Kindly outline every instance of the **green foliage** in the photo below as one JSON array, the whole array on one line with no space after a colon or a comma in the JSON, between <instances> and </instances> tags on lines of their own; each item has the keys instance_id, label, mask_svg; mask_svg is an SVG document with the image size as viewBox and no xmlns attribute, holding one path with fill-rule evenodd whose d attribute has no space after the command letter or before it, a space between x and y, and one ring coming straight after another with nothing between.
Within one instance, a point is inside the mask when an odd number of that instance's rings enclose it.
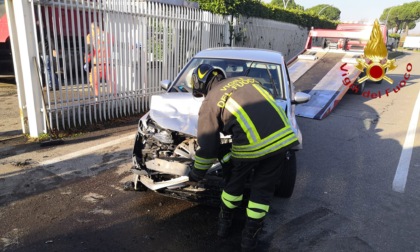
<instances>
[{"instance_id":1,"label":"green foliage","mask_svg":"<svg viewBox=\"0 0 420 252\"><path fill-rule=\"evenodd\" d=\"M408 22L407 25L406 23L408 30L411 30L415 28L416 26L416 22L414 21L410 21L412 22Z\"/></svg>"},{"instance_id":2,"label":"green foliage","mask_svg":"<svg viewBox=\"0 0 420 252\"><path fill-rule=\"evenodd\" d=\"M298 4L296 4L294 0L272 0L270 4L277 6L284 9L293 9L304 10L304 7Z\"/></svg>"},{"instance_id":3,"label":"green foliage","mask_svg":"<svg viewBox=\"0 0 420 252\"><path fill-rule=\"evenodd\" d=\"M399 40L401 36L400 34L396 33L391 33L388 35L390 38L394 38Z\"/></svg>"},{"instance_id":4,"label":"green foliage","mask_svg":"<svg viewBox=\"0 0 420 252\"><path fill-rule=\"evenodd\" d=\"M385 9L380 17L380 21L381 21L387 24L387 26L401 32L404 28L413 29L415 28L417 19L420 19L420 1L413 1L415 2L406 3L402 5L393 6Z\"/></svg>"},{"instance_id":5,"label":"green foliage","mask_svg":"<svg viewBox=\"0 0 420 252\"><path fill-rule=\"evenodd\" d=\"M38 141L40 141L40 142L49 140L51 138L49 134L45 133L43 133L38 136Z\"/></svg>"},{"instance_id":6,"label":"green foliage","mask_svg":"<svg viewBox=\"0 0 420 252\"><path fill-rule=\"evenodd\" d=\"M271 4L265 4L258 0L197 0L201 9L218 14L239 16L240 15L251 17L261 18L274 20L288 23L292 23L309 29L310 27L319 28L324 28L335 29L339 21L333 21L328 19L324 16L320 17L314 14L305 12L299 9L287 9Z\"/></svg>"},{"instance_id":7,"label":"green foliage","mask_svg":"<svg viewBox=\"0 0 420 252\"><path fill-rule=\"evenodd\" d=\"M304 11L317 15L324 16L331 20L339 20L340 18L341 11L337 8L331 5L325 4L319 4L321 5L317 5L306 10Z\"/></svg>"},{"instance_id":8,"label":"green foliage","mask_svg":"<svg viewBox=\"0 0 420 252\"><path fill-rule=\"evenodd\" d=\"M217 14L228 15L238 16L241 15L248 15L249 11L250 11L248 7L253 5L259 2L258 0L199 0L195 2L197 2L200 4L200 8L204 10L210 11Z\"/></svg>"}]
</instances>

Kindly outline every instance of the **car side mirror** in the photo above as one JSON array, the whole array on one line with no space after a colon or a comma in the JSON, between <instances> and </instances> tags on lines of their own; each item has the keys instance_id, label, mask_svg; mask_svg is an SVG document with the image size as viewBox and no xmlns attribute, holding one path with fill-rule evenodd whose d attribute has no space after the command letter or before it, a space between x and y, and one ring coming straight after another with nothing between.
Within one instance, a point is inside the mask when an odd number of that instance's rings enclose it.
<instances>
[{"instance_id":1,"label":"car side mirror","mask_svg":"<svg viewBox=\"0 0 420 252\"><path fill-rule=\"evenodd\" d=\"M305 103L309 101L311 97L309 94L302 92L298 92L294 95L294 99L292 100L292 104L300 104Z\"/></svg>"},{"instance_id":2,"label":"car side mirror","mask_svg":"<svg viewBox=\"0 0 420 252\"><path fill-rule=\"evenodd\" d=\"M169 80L162 80L160 83L161 88L164 90L168 90L168 89L172 82Z\"/></svg>"}]
</instances>

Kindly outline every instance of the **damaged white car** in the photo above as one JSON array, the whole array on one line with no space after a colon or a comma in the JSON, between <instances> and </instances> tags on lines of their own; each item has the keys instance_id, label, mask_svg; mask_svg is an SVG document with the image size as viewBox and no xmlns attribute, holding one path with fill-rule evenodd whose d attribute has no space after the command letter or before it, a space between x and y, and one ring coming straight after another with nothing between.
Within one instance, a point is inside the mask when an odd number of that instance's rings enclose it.
<instances>
[{"instance_id":1,"label":"damaged white car","mask_svg":"<svg viewBox=\"0 0 420 252\"><path fill-rule=\"evenodd\" d=\"M215 163L208 171L204 180L199 183L189 182L188 174L193 163L195 152L198 147L196 139L198 114L203 98L196 98L192 96L191 73L198 65L206 63L224 70L227 77L244 76L254 77L274 96L279 107L285 110L293 129L298 136L300 145L287 153L286 167L279 178L276 187L275 195L281 197L291 197L296 177L296 158L295 151L302 148L302 136L296 121L294 112L295 104L307 102L311 97L306 93L294 92L282 54L274 51L246 48L215 48L201 51L192 58L173 81L166 80L161 82L161 87L167 92L151 97L150 111L139 120L138 131L133 151L133 165L134 180L131 184L135 190L143 190L148 189L174 197L205 203L218 204L221 192L225 183L226 169L219 163ZM228 146L231 140L229 136L221 136L223 146Z\"/></svg>"}]
</instances>

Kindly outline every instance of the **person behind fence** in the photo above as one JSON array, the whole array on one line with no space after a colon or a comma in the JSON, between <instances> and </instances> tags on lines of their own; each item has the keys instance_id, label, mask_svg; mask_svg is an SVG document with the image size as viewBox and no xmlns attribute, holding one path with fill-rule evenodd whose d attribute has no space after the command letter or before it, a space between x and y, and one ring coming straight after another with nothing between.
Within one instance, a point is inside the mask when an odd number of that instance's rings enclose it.
<instances>
[{"instance_id":1,"label":"person behind fence","mask_svg":"<svg viewBox=\"0 0 420 252\"><path fill-rule=\"evenodd\" d=\"M95 97L99 95L99 85L101 81L105 81L108 86L108 92L112 93L116 93L116 89L115 84L108 75L112 74L111 62L111 47L113 42L111 36L107 33L101 30L95 23L91 23L91 32L86 37L86 43L88 47L89 52L85 59L85 68L89 73L89 84L94 90Z\"/></svg>"},{"instance_id":2,"label":"person behind fence","mask_svg":"<svg viewBox=\"0 0 420 252\"><path fill-rule=\"evenodd\" d=\"M44 69L46 73L48 86L48 87L50 91L53 91L55 86L55 90L59 90L60 86L58 76L53 69L51 64L52 62L50 55L50 49L49 42L46 38L45 42L45 56L41 54L42 61L43 59ZM51 46L55 45L52 41Z\"/></svg>"},{"instance_id":3,"label":"person behind fence","mask_svg":"<svg viewBox=\"0 0 420 252\"><path fill-rule=\"evenodd\" d=\"M242 203L245 184L250 179L251 183L250 187L251 191L246 211L247 215L246 223L242 233L241 247L243 251L253 251L257 245L257 238L262 228L264 218L268 212L270 203L275 189L275 184L283 168L287 150L298 144L298 140L283 110L277 106L274 99L256 79L249 77L234 77L225 79L225 74L223 70L207 64L202 64L195 69L192 76L193 82L193 96L205 96L199 111L197 139L198 139L199 148L196 152L194 164L189 174L190 181L199 181L203 179L207 171L215 162L220 150L220 132L232 136L232 145L230 155L226 155L225 158L231 158L233 166L230 177L222 193L217 235L224 238L229 235L232 224L232 212Z\"/></svg>"}]
</instances>

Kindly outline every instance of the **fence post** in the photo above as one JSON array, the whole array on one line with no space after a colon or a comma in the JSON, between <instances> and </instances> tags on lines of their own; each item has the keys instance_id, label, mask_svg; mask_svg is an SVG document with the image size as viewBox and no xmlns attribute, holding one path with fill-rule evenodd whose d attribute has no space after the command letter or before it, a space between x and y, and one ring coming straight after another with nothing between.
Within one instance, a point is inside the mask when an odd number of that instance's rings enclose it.
<instances>
[{"instance_id":1,"label":"fence post","mask_svg":"<svg viewBox=\"0 0 420 252\"><path fill-rule=\"evenodd\" d=\"M202 35L201 46L201 50L209 48L210 30L210 23L209 25L210 19L210 13L206 11L205 11L203 12L202 13L202 21L201 19L202 25L202 31L201 29Z\"/></svg>"},{"instance_id":2,"label":"fence post","mask_svg":"<svg viewBox=\"0 0 420 252\"><path fill-rule=\"evenodd\" d=\"M140 9L141 14L140 19L141 20L140 25L141 28L139 33L140 35L141 48L140 49L140 60L141 64L140 68L141 78L141 89L142 111L149 109L150 103L150 97L146 90L150 90L150 85L148 81L148 76L147 72L148 62L149 55L148 54L148 24L149 24L147 15L149 14L149 9L148 7L149 3L145 2L141 2Z\"/></svg>"},{"instance_id":3,"label":"fence post","mask_svg":"<svg viewBox=\"0 0 420 252\"><path fill-rule=\"evenodd\" d=\"M232 46L230 45L231 31L229 19L230 16L226 16L224 17L225 23L224 29L223 46Z\"/></svg>"},{"instance_id":4,"label":"fence post","mask_svg":"<svg viewBox=\"0 0 420 252\"><path fill-rule=\"evenodd\" d=\"M26 113L28 121L29 133L31 137L37 137L43 132L44 116L42 111L43 105L42 96L37 68L33 59L36 58L36 49L34 24L34 20L31 8L31 3L28 1L18 1L6 0L6 7L8 18L14 64L14 68L17 85L21 114L22 126L24 133L26 133L24 121L25 120L23 112L24 102L26 103Z\"/></svg>"},{"instance_id":5,"label":"fence post","mask_svg":"<svg viewBox=\"0 0 420 252\"><path fill-rule=\"evenodd\" d=\"M16 31L17 30L13 28L17 26L15 24L16 22L15 17L13 14L13 5L14 1L10 0L6 0L5 3L6 13L8 20L8 27L10 39L10 43L12 52L12 56L16 82L18 97L19 110L21 122L22 134L26 134L28 130L25 123L25 119L27 115L26 110L26 105L24 100L25 98L25 91L23 87L23 81L22 83L23 73L20 67L20 58L18 53L19 49L18 44Z\"/></svg>"}]
</instances>

